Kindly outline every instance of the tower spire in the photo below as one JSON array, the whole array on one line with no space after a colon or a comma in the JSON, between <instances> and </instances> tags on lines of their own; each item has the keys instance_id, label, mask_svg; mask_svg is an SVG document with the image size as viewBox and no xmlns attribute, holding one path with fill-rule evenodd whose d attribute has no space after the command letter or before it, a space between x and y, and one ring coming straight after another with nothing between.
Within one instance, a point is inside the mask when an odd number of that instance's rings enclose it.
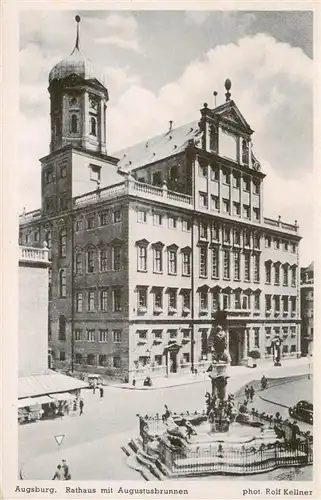
<instances>
[{"instance_id":1,"label":"tower spire","mask_svg":"<svg viewBox=\"0 0 321 500\"><path fill-rule=\"evenodd\" d=\"M75 50L80 50L79 43L79 24L81 19L79 15L76 15L75 18L77 24L77 28L76 39L75 46L72 52L72 54L73 54Z\"/></svg>"}]
</instances>

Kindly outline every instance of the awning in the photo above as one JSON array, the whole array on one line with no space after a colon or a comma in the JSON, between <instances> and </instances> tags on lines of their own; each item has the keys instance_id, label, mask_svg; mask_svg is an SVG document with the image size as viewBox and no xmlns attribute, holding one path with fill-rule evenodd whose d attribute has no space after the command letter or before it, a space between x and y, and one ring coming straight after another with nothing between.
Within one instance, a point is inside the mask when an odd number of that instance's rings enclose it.
<instances>
[{"instance_id":1,"label":"awning","mask_svg":"<svg viewBox=\"0 0 321 500\"><path fill-rule=\"evenodd\" d=\"M64 401L76 399L76 395L72 394L68 392L63 392L65 393L51 394L50 393L50 398L52 398L52 400L59 401Z\"/></svg>"},{"instance_id":2,"label":"awning","mask_svg":"<svg viewBox=\"0 0 321 500\"><path fill-rule=\"evenodd\" d=\"M42 405L43 404L49 404L53 402L53 400L48 396L43 395L45 396L40 396L31 398L29 399L33 402L32 403L30 406L38 404Z\"/></svg>"},{"instance_id":3,"label":"awning","mask_svg":"<svg viewBox=\"0 0 321 500\"><path fill-rule=\"evenodd\" d=\"M26 398L18 400L18 408L22 408L31 406L35 404L32 398Z\"/></svg>"},{"instance_id":4,"label":"awning","mask_svg":"<svg viewBox=\"0 0 321 500\"><path fill-rule=\"evenodd\" d=\"M25 376L19 377L19 391L18 395L19 399L34 396L44 396L50 394L73 391L74 390L88 387L88 384L76 378L71 377L55 372L51 370L47 370L46 372L37 375Z\"/></svg>"}]
</instances>

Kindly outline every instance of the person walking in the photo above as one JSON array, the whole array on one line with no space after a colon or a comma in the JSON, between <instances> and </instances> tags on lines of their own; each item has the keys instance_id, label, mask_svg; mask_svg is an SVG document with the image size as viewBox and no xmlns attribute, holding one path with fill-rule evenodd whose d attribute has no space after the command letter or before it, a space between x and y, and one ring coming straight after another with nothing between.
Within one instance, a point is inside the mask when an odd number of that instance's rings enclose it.
<instances>
[{"instance_id":1,"label":"person walking","mask_svg":"<svg viewBox=\"0 0 321 500\"><path fill-rule=\"evenodd\" d=\"M63 459L62 462L62 466L64 478L64 480L69 480L71 479L70 470L69 472L69 467L65 459Z\"/></svg>"},{"instance_id":2,"label":"person walking","mask_svg":"<svg viewBox=\"0 0 321 500\"><path fill-rule=\"evenodd\" d=\"M247 384L245 387L245 392L244 390L245 394L246 400L248 403L249 397L249 388Z\"/></svg>"},{"instance_id":3,"label":"person walking","mask_svg":"<svg viewBox=\"0 0 321 500\"><path fill-rule=\"evenodd\" d=\"M52 480L64 480L64 472L60 464L58 464L54 476Z\"/></svg>"},{"instance_id":4,"label":"person walking","mask_svg":"<svg viewBox=\"0 0 321 500\"><path fill-rule=\"evenodd\" d=\"M100 393L100 398L103 398L104 394L104 390L102 386L101 385L99 389Z\"/></svg>"},{"instance_id":5,"label":"person walking","mask_svg":"<svg viewBox=\"0 0 321 500\"><path fill-rule=\"evenodd\" d=\"M82 398L81 398L79 402L79 405L80 411L79 415L82 415L83 414L84 402Z\"/></svg>"},{"instance_id":6,"label":"person walking","mask_svg":"<svg viewBox=\"0 0 321 500\"><path fill-rule=\"evenodd\" d=\"M253 400L255 393L254 387L251 385L249 389L249 394L250 402L253 402Z\"/></svg>"}]
</instances>

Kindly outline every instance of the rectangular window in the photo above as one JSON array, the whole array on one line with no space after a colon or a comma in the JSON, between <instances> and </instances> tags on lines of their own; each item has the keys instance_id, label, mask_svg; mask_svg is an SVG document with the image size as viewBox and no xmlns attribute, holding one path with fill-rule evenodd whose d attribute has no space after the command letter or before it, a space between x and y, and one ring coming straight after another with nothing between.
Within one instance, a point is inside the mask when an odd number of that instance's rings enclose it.
<instances>
[{"instance_id":1,"label":"rectangular window","mask_svg":"<svg viewBox=\"0 0 321 500\"><path fill-rule=\"evenodd\" d=\"M230 171L227 169L223 168L222 171L222 182L225 184L229 185L230 183Z\"/></svg>"},{"instance_id":2,"label":"rectangular window","mask_svg":"<svg viewBox=\"0 0 321 500\"><path fill-rule=\"evenodd\" d=\"M250 281L250 255L247 251L244 255L244 280L246 281Z\"/></svg>"},{"instance_id":3,"label":"rectangular window","mask_svg":"<svg viewBox=\"0 0 321 500\"><path fill-rule=\"evenodd\" d=\"M168 227L172 229L176 229L177 225L177 219L175 217L169 216L168 219Z\"/></svg>"},{"instance_id":4,"label":"rectangular window","mask_svg":"<svg viewBox=\"0 0 321 500\"><path fill-rule=\"evenodd\" d=\"M211 195L211 210L219 210L219 197L214 195Z\"/></svg>"},{"instance_id":5,"label":"rectangular window","mask_svg":"<svg viewBox=\"0 0 321 500\"><path fill-rule=\"evenodd\" d=\"M200 292L200 310L203 311L207 311L208 309L208 292L204 290Z\"/></svg>"},{"instance_id":6,"label":"rectangular window","mask_svg":"<svg viewBox=\"0 0 321 500\"><path fill-rule=\"evenodd\" d=\"M243 234L243 240L244 246L249 247L250 247L251 239L251 234L249 230L245 230Z\"/></svg>"},{"instance_id":7,"label":"rectangular window","mask_svg":"<svg viewBox=\"0 0 321 500\"><path fill-rule=\"evenodd\" d=\"M253 208L253 217L255 221L259 221L260 217L260 212L259 208Z\"/></svg>"},{"instance_id":8,"label":"rectangular window","mask_svg":"<svg viewBox=\"0 0 321 500\"><path fill-rule=\"evenodd\" d=\"M218 310L219 308L219 297L217 292L213 292L212 295L212 312L214 312Z\"/></svg>"},{"instance_id":9,"label":"rectangular window","mask_svg":"<svg viewBox=\"0 0 321 500\"><path fill-rule=\"evenodd\" d=\"M88 293L88 297L87 308L88 312L92 312L95 311L95 292L93 291L89 291Z\"/></svg>"},{"instance_id":10,"label":"rectangular window","mask_svg":"<svg viewBox=\"0 0 321 500\"><path fill-rule=\"evenodd\" d=\"M240 254L238 251L234 251L233 253L234 259L234 280L240 280Z\"/></svg>"},{"instance_id":11,"label":"rectangular window","mask_svg":"<svg viewBox=\"0 0 321 500\"><path fill-rule=\"evenodd\" d=\"M95 221L94 217L89 217L87 220L87 229L93 229L95 226Z\"/></svg>"},{"instance_id":12,"label":"rectangular window","mask_svg":"<svg viewBox=\"0 0 321 500\"><path fill-rule=\"evenodd\" d=\"M266 311L271 311L272 307L272 304L271 295L266 295L265 298L265 307Z\"/></svg>"},{"instance_id":13,"label":"rectangular window","mask_svg":"<svg viewBox=\"0 0 321 500\"><path fill-rule=\"evenodd\" d=\"M230 204L229 200L225 199L223 199L223 212L225 213L229 213L230 211Z\"/></svg>"},{"instance_id":14,"label":"rectangular window","mask_svg":"<svg viewBox=\"0 0 321 500\"><path fill-rule=\"evenodd\" d=\"M283 267L283 284L284 286L288 286L288 268L285 264Z\"/></svg>"},{"instance_id":15,"label":"rectangular window","mask_svg":"<svg viewBox=\"0 0 321 500\"><path fill-rule=\"evenodd\" d=\"M65 361L66 359L65 351L60 351L60 355L59 360L61 361Z\"/></svg>"},{"instance_id":16,"label":"rectangular window","mask_svg":"<svg viewBox=\"0 0 321 500\"><path fill-rule=\"evenodd\" d=\"M271 284L271 262L266 262L265 265L265 280L266 284Z\"/></svg>"},{"instance_id":17,"label":"rectangular window","mask_svg":"<svg viewBox=\"0 0 321 500\"><path fill-rule=\"evenodd\" d=\"M177 274L177 252L174 250L169 250L168 253L168 273L171 274Z\"/></svg>"},{"instance_id":18,"label":"rectangular window","mask_svg":"<svg viewBox=\"0 0 321 500\"><path fill-rule=\"evenodd\" d=\"M236 292L235 293L235 309L239 310L240 309L242 308L241 303L241 293L242 292L238 291Z\"/></svg>"},{"instance_id":19,"label":"rectangular window","mask_svg":"<svg viewBox=\"0 0 321 500\"><path fill-rule=\"evenodd\" d=\"M119 210L117 210L112 213L112 219L113 223L117 223L121 221L121 211Z\"/></svg>"},{"instance_id":20,"label":"rectangular window","mask_svg":"<svg viewBox=\"0 0 321 500\"><path fill-rule=\"evenodd\" d=\"M248 192L249 190L250 192L250 178L247 176L243 176L243 190Z\"/></svg>"},{"instance_id":21,"label":"rectangular window","mask_svg":"<svg viewBox=\"0 0 321 500\"><path fill-rule=\"evenodd\" d=\"M244 204L243 207L243 217L247 219L251 218L250 217L250 206Z\"/></svg>"},{"instance_id":22,"label":"rectangular window","mask_svg":"<svg viewBox=\"0 0 321 500\"><path fill-rule=\"evenodd\" d=\"M82 312L83 308L83 296L82 292L78 292L77 294L76 292L76 311L78 312Z\"/></svg>"},{"instance_id":23,"label":"rectangular window","mask_svg":"<svg viewBox=\"0 0 321 500\"><path fill-rule=\"evenodd\" d=\"M208 169L207 165L205 166L200 164L199 167L199 175L203 177L207 178L208 174Z\"/></svg>"},{"instance_id":24,"label":"rectangular window","mask_svg":"<svg viewBox=\"0 0 321 500\"><path fill-rule=\"evenodd\" d=\"M294 266L291 270L291 286L296 286L296 269Z\"/></svg>"},{"instance_id":25,"label":"rectangular window","mask_svg":"<svg viewBox=\"0 0 321 500\"><path fill-rule=\"evenodd\" d=\"M118 329L116 330L117 329L113 330L113 342L116 343L120 343L121 341L121 330Z\"/></svg>"},{"instance_id":26,"label":"rectangular window","mask_svg":"<svg viewBox=\"0 0 321 500\"><path fill-rule=\"evenodd\" d=\"M288 251L288 242L286 241L284 241L284 251Z\"/></svg>"},{"instance_id":27,"label":"rectangular window","mask_svg":"<svg viewBox=\"0 0 321 500\"><path fill-rule=\"evenodd\" d=\"M254 282L259 282L260 280L260 256L258 255L254 255Z\"/></svg>"},{"instance_id":28,"label":"rectangular window","mask_svg":"<svg viewBox=\"0 0 321 500\"><path fill-rule=\"evenodd\" d=\"M163 294L162 289L155 289L154 294L154 309L157 310L162 310L163 308Z\"/></svg>"},{"instance_id":29,"label":"rectangular window","mask_svg":"<svg viewBox=\"0 0 321 500\"><path fill-rule=\"evenodd\" d=\"M211 181L218 181L219 179L219 171L217 167L213 165L211 165L210 172L210 177Z\"/></svg>"},{"instance_id":30,"label":"rectangular window","mask_svg":"<svg viewBox=\"0 0 321 500\"><path fill-rule=\"evenodd\" d=\"M182 230L186 232L190 232L191 229L191 225L190 221L186 220L183 220L182 223Z\"/></svg>"},{"instance_id":31,"label":"rectangular window","mask_svg":"<svg viewBox=\"0 0 321 500\"><path fill-rule=\"evenodd\" d=\"M200 277L206 277L207 275L207 248L205 247L201 247L200 250L200 269L199 273Z\"/></svg>"},{"instance_id":32,"label":"rectangular window","mask_svg":"<svg viewBox=\"0 0 321 500\"><path fill-rule=\"evenodd\" d=\"M241 214L240 203L236 202L233 202L233 215L236 216L240 216Z\"/></svg>"},{"instance_id":33,"label":"rectangular window","mask_svg":"<svg viewBox=\"0 0 321 500\"><path fill-rule=\"evenodd\" d=\"M234 229L233 238L234 236L234 245L239 246L241 241L241 237L240 230L236 229Z\"/></svg>"},{"instance_id":34,"label":"rectangular window","mask_svg":"<svg viewBox=\"0 0 321 500\"><path fill-rule=\"evenodd\" d=\"M152 184L155 186L161 186L162 184L162 173L159 171L157 171L152 174Z\"/></svg>"},{"instance_id":35,"label":"rectangular window","mask_svg":"<svg viewBox=\"0 0 321 500\"><path fill-rule=\"evenodd\" d=\"M82 339L82 330L78 329L76 329L75 332L75 341L81 341Z\"/></svg>"},{"instance_id":36,"label":"rectangular window","mask_svg":"<svg viewBox=\"0 0 321 500\"><path fill-rule=\"evenodd\" d=\"M172 339L176 339L177 337L177 330L173 329L169 329L168 331L169 335L169 338Z\"/></svg>"},{"instance_id":37,"label":"rectangular window","mask_svg":"<svg viewBox=\"0 0 321 500\"><path fill-rule=\"evenodd\" d=\"M53 180L53 173L52 169L50 169L45 172L45 176L46 184L50 184Z\"/></svg>"},{"instance_id":38,"label":"rectangular window","mask_svg":"<svg viewBox=\"0 0 321 500\"><path fill-rule=\"evenodd\" d=\"M116 246L112 248L112 257L113 271L119 271L121 268L121 248L117 246Z\"/></svg>"},{"instance_id":39,"label":"rectangular window","mask_svg":"<svg viewBox=\"0 0 321 500\"><path fill-rule=\"evenodd\" d=\"M217 248L212 248L212 278L219 278L219 249Z\"/></svg>"},{"instance_id":40,"label":"rectangular window","mask_svg":"<svg viewBox=\"0 0 321 500\"><path fill-rule=\"evenodd\" d=\"M81 275L83 271L83 264L82 255L81 253L77 253L75 257L75 274L77 275Z\"/></svg>"},{"instance_id":41,"label":"rectangular window","mask_svg":"<svg viewBox=\"0 0 321 500\"><path fill-rule=\"evenodd\" d=\"M156 273L162 273L163 271L163 264L162 260L163 252L162 248L154 248L153 251L153 271ZM146 268L147 270L147 265Z\"/></svg>"},{"instance_id":42,"label":"rectangular window","mask_svg":"<svg viewBox=\"0 0 321 500\"><path fill-rule=\"evenodd\" d=\"M59 206L60 210L67 210L68 208L68 197L67 199L66 195L64 195L59 198Z\"/></svg>"},{"instance_id":43,"label":"rectangular window","mask_svg":"<svg viewBox=\"0 0 321 500\"><path fill-rule=\"evenodd\" d=\"M147 308L147 288L145 287L139 287L138 290L138 309L140 310L144 309L145 311Z\"/></svg>"},{"instance_id":44,"label":"rectangular window","mask_svg":"<svg viewBox=\"0 0 321 500\"><path fill-rule=\"evenodd\" d=\"M184 290L182 294L183 300L183 308L187 310L190 310L190 306L191 294L189 290Z\"/></svg>"},{"instance_id":45,"label":"rectangular window","mask_svg":"<svg viewBox=\"0 0 321 500\"><path fill-rule=\"evenodd\" d=\"M280 283L280 268L279 264L276 264L274 265L275 269L275 285L279 285Z\"/></svg>"},{"instance_id":46,"label":"rectangular window","mask_svg":"<svg viewBox=\"0 0 321 500\"><path fill-rule=\"evenodd\" d=\"M270 248L271 246L271 237L267 236L265 238L265 246L266 248Z\"/></svg>"},{"instance_id":47,"label":"rectangular window","mask_svg":"<svg viewBox=\"0 0 321 500\"><path fill-rule=\"evenodd\" d=\"M95 269L94 268L94 257L95 255L93 250L88 250L87 253L87 273L94 273Z\"/></svg>"},{"instance_id":48,"label":"rectangular window","mask_svg":"<svg viewBox=\"0 0 321 500\"><path fill-rule=\"evenodd\" d=\"M100 270L101 272L105 272L107 271L108 259L108 253L107 249L101 249L99 255L100 266Z\"/></svg>"},{"instance_id":49,"label":"rectangular window","mask_svg":"<svg viewBox=\"0 0 321 500\"><path fill-rule=\"evenodd\" d=\"M259 311L260 309L260 293L255 293L254 296L254 307L256 311Z\"/></svg>"},{"instance_id":50,"label":"rectangular window","mask_svg":"<svg viewBox=\"0 0 321 500\"><path fill-rule=\"evenodd\" d=\"M185 276L190 276L191 272L191 253L189 252L183 252L182 255L182 263L183 267L182 270L182 274Z\"/></svg>"},{"instance_id":51,"label":"rectangular window","mask_svg":"<svg viewBox=\"0 0 321 500\"><path fill-rule=\"evenodd\" d=\"M258 234L254 234L254 248L256 249L260 249L260 236Z\"/></svg>"},{"instance_id":52,"label":"rectangular window","mask_svg":"<svg viewBox=\"0 0 321 500\"><path fill-rule=\"evenodd\" d=\"M274 248L278 250L280 247L280 240L275 238L274 241Z\"/></svg>"},{"instance_id":53,"label":"rectangular window","mask_svg":"<svg viewBox=\"0 0 321 500\"><path fill-rule=\"evenodd\" d=\"M119 356L114 356L113 359L113 367L116 368L120 368L121 366L121 360Z\"/></svg>"},{"instance_id":54,"label":"rectangular window","mask_svg":"<svg viewBox=\"0 0 321 500\"><path fill-rule=\"evenodd\" d=\"M161 226L162 224L162 214L158 213L154 213L153 216L153 224L157 226Z\"/></svg>"},{"instance_id":55,"label":"rectangular window","mask_svg":"<svg viewBox=\"0 0 321 500\"><path fill-rule=\"evenodd\" d=\"M98 366L107 366L107 355L105 354L99 354L98 359Z\"/></svg>"},{"instance_id":56,"label":"rectangular window","mask_svg":"<svg viewBox=\"0 0 321 500\"><path fill-rule=\"evenodd\" d=\"M137 221L140 223L146 223L147 221L147 212L144 210L138 210L137 215Z\"/></svg>"},{"instance_id":57,"label":"rectangular window","mask_svg":"<svg viewBox=\"0 0 321 500\"><path fill-rule=\"evenodd\" d=\"M93 354L89 354L88 353L87 358L86 364L89 365L94 366L96 362L96 356Z\"/></svg>"},{"instance_id":58,"label":"rectangular window","mask_svg":"<svg viewBox=\"0 0 321 500\"><path fill-rule=\"evenodd\" d=\"M201 208L207 208L208 206L208 198L206 193L199 192L199 203Z\"/></svg>"},{"instance_id":59,"label":"rectangular window","mask_svg":"<svg viewBox=\"0 0 321 500\"><path fill-rule=\"evenodd\" d=\"M100 293L100 310L104 312L106 312L108 309L108 291L106 290L101 290Z\"/></svg>"},{"instance_id":60,"label":"rectangular window","mask_svg":"<svg viewBox=\"0 0 321 500\"><path fill-rule=\"evenodd\" d=\"M66 165L62 165L60 168L60 176L61 178L65 178L67 174L67 169Z\"/></svg>"},{"instance_id":61,"label":"rectangular window","mask_svg":"<svg viewBox=\"0 0 321 500\"><path fill-rule=\"evenodd\" d=\"M217 222L213 222L211 226L211 237L212 241L219 241L219 224Z\"/></svg>"},{"instance_id":62,"label":"rectangular window","mask_svg":"<svg viewBox=\"0 0 321 500\"><path fill-rule=\"evenodd\" d=\"M223 309L229 309L230 307L230 295L228 294L223 294L222 299L223 297Z\"/></svg>"},{"instance_id":63,"label":"rectangular window","mask_svg":"<svg viewBox=\"0 0 321 500\"><path fill-rule=\"evenodd\" d=\"M100 226L106 226L108 223L108 213L106 212L101 214L100 213L99 218Z\"/></svg>"},{"instance_id":64,"label":"rectangular window","mask_svg":"<svg viewBox=\"0 0 321 500\"><path fill-rule=\"evenodd\" d=\"M231 233L229 228L225 227L223 229L223 243L228 244L230 244L230 237Z\"/></svg>"},{"instance_id":65,"label":"rectangular window","mask_svg":"<svg viewBox=\"0 0 321 500\"><path fill-rule=\"evenodd\" d=\"M235 188L239 188L240 186L240 175L236 173L234 173L233 176L233 187Z\"/></svg>"},{"instance_id":66,"label":"rectangular window","mask_svg":"<svg viewBox=\"0 0 321 500\"><path fill-rule=\"evenodd\" d=\"M87 331L87 341L90 342L95 342L95 331L96 330L90 329L88 330Z\"/></svg>"},{"instance_id":67,"label":"rectangular window","mask_svg":"<svg viewBox=\"0 0 321 500\"><path fill-rule=\"evenodd\" d=\"M287 313L289 309L289 305L288 298L289 297L285 296L283 298L283 310L286 314Z\"/></svg>"},{"instance_id":68,"label":"rectangular window","mask_svg":"<svg viewBox=\"0 0 321 500\"><path fill-rule=\"evenodd\" d=\"M146 246L139 246L137 247L138 255L138 271L142 272L146 272L147 270L147 250Z\"/></svg>"},{"instance_id":69,"label":"rectangular window","mask_svg":"<svg viewBox=\"0 0 321 500\"><path fill-rule=\"evenodd\" d=\"M230 253L228 250L224 250L223 253L223 258L224 272L224 276L223 274L224 279L230 279Z\"/></svg>"},{"instance_id":70,"label":"rectangular window","mask_svg":"<svg viewBox=\"0 0 321 500\"><path fill-rule=\"evenodd\" d=\"M259 195L260 193L260 181L256 180L253 180L253 193Z\"/></svg>"},{"instance_id":71,"label":"rectangular window","mask_svg":"<svg viewBox=\"0 0 321 500\"><path fill-rule=\"evenodd\" d=\"M142 340L147 340L147 330L137 330L138 336L139 339Z\"/></svg>"},{"instance_id":72,"label":"rectangular window","mask_svg":"<svg viewBox=\"0 0 321 500\"><path fill-rule=\"evenodd\" d=\"M155 339L162 339L162 330L157 329L153 329L155 330L152 330L152 332L154 336Z\"/></svg>"},{"instance_id":73,"label":"rectangular window","mask_svg":"<svg viewBox=\"0 0 321 500\"><path fill-rule=\"evenodd\" d=\"M168 291L169 297L169 309L176 310L177 308L177 290L172 289Z\"/></svg>"},{"instance_id":74,"label":"rectangular window","mask_svg":"<svg viewBox=\"0 0 321 500\"><path fill-rule=\"evenodd\" d=\"M200 239L207 239L207 235L208 229L207 224L203 222L200 222L199 227L199 235Z\"/></svg>"},{"instance_id":75,"label":"rectangular window","mask_svg":"<svg viewBox=\"0 0 321 500\"><path fill-rule=\"evenodd\" d=\"M291 251L292 253L296 253L296 244L295 243L291 245Z\"/></svg>"},{"instance_id":76,"label":"rectangular window","mask_svg":"<svg viewBox=\"0 0 321 500\"><path fill-rule=\"evenodd\" d=\"M255 348L259 348L260 347L259 340L259 328L254 328L254 346Z\"/></svg>"},{"instance_id":77,"label":"rectangular window","mask_svg":"<svg viewBox=\"0 0 321 500\"><path fill-rule=\"evenodd\" d=\"M278 312L280 311L280 296L274 296L274 301L275 311Z\"/></svg>"},{"instance_id":78,"label":"rectangular window","mask_svg":"<svg viewBox=\"0 0 321 500\"><path fill-rule=\"evenodd\" d=\"M291 295L290 301L291 299L291 313L295 313L296 311L296 297L292 296Z\"/></svg>"},{"instance_id":79,"label":"rectangular window","mask_svg":"<svg viewBox=\"0 0 321 500\"><path fill-rule=\"evenodd\" d=\"M112 291L113 307L113 311L116 312L120 312L121 310L121 291L120 289L116 289Z\"/></svg>"}]
</instances>

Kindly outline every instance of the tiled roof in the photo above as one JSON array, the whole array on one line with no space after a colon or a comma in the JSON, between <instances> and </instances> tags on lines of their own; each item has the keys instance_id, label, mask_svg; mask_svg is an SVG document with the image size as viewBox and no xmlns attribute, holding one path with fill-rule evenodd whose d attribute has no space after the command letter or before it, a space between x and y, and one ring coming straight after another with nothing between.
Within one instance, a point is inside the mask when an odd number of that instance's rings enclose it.
<instances>
[{"instance_id":1,"label":"tiled roof","mask_svg":"<svg viewBox=\"0 0 321 500\"><path fill-rule=\"evenodd\" d=\"M200 138L201 134L197 120L174 129L168 131L155 137L151 138L115 153L113 153L113 156L120 159L118 165L122 170L127 171L159 161L181 152L185 150L190 140Z\"/></svg>"}]
</instances>

